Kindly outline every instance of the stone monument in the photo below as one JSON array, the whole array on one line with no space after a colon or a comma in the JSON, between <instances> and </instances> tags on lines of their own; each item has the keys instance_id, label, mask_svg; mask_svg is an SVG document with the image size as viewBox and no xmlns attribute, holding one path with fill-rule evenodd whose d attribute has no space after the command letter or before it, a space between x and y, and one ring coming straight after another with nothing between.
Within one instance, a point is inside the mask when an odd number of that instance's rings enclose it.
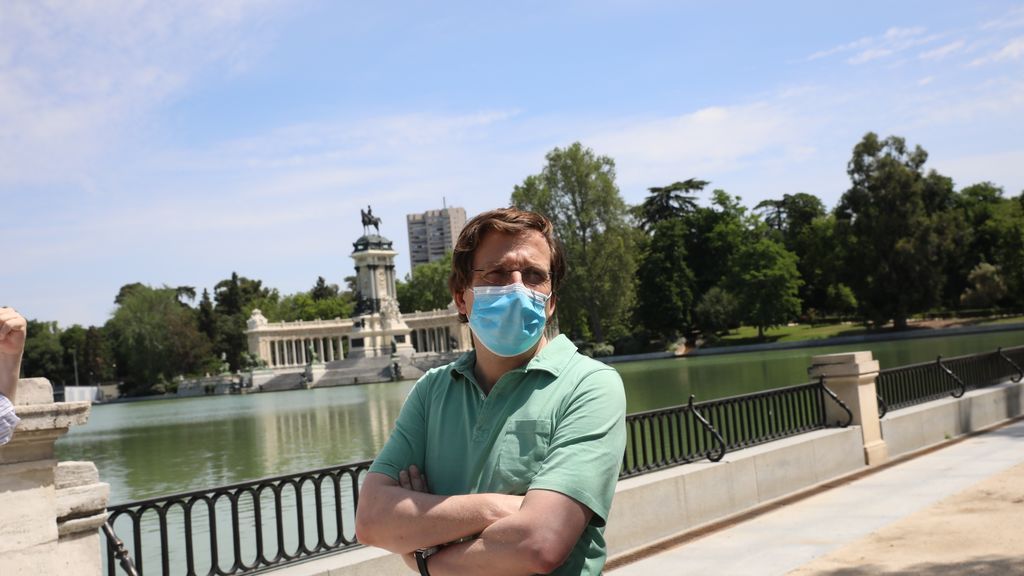
<instances>
[{"instance_id":1,"label":"stone monument","mask_svg":"<svg viewBox=\"0 0 1024 576\"><path fill-rule=\"evenodd\" d=\"M356 307L353 317L353 329L351 335L349 356L353 358L374 357L389 357L392 352L392 341L398 355L410 356L414 351L409 338L410 329L403 320L399 310L395 288L395 275L394 258L398 253L392 249L393 242L379 234L381 219L372 213L372 209L369 205L366 212L361 210L363 235L353 243L354 250L351 256L355 262L356 278ZM369 233L371 225L376 233Z\"/></svg>"}]
</instances>

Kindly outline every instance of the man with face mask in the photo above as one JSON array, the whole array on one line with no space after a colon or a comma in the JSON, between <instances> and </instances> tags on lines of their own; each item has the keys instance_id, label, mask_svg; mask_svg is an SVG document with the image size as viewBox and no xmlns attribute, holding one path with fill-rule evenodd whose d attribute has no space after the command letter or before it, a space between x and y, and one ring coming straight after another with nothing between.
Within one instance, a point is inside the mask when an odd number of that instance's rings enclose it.
<instances>
[{"instance_id":1,"label":"man with face mask","mask_svg":"<svg viewBox=\"0 0 1024 576\"><path fill-rule=\"evenodd\" d=\"M26 338L26 320L13 309L8 307L0 307L0 445L6 444L10 439L19 420L15 414L13 404L20 372L20 366Z\"/></svg>"},{"instance_id":2,"label":"man with face mask","mask_svg":"<svg viewBox=\"0 0 1024 576\"><path fill-rule=\"evenodd\" d=\"M411 569L435 576L466 574L600 574L607 557L603 534L625 446L625 400L621 379L613 369L582 355L564 334L548 341L543 330L554 314L559 283L565 274L565 262L549 221L540 215L508 207L476 216L462 230L454 251L450 288L462 321L469 323L476 348L451 364L427 372L410 393L389 439L369 470L360 493L356 530L360 541L401 554Z\"/></svg>"}]
</instances>

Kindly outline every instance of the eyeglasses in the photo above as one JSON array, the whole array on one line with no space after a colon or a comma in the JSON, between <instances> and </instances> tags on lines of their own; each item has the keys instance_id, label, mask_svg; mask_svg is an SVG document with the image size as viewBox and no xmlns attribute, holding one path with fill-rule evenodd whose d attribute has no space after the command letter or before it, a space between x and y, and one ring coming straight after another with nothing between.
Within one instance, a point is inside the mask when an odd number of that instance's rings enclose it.
<instances>
[{"instance_id":1,"label":"eyeglasses","mask_svg":"<svg viewBox=\"0 0 1024 576\"><path fill-rule=\"evenodd\" d=\"M473 269L473 272L478 273L482 281L488 285L497 286L503 286L513 283L512 272L520 272L523 284L531 288L539 288L546 287L550 281L550 273L546 270L533 267L527 267L520 269L512 269L510 270L502 268L484 269Z\"/></svg>"}]
</instances>

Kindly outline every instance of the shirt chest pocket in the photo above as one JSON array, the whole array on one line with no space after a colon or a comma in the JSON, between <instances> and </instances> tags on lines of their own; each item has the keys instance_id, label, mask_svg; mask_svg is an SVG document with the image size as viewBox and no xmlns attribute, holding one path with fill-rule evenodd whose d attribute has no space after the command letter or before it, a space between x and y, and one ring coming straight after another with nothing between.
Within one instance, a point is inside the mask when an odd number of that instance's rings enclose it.
<instances>
[{"instance_id":1,"label":"shirt chest pocket","mask_svg":"<svg viewBox=\"0 0 1024 576\"><path fill-rule=\"evenodd\" d=\"M551 421L539 419L521 419L510 421L501 439L495 477L500 485L498 490L505 493L524 494L546 458L551 434Z\"/></svg>"}]
</instances>

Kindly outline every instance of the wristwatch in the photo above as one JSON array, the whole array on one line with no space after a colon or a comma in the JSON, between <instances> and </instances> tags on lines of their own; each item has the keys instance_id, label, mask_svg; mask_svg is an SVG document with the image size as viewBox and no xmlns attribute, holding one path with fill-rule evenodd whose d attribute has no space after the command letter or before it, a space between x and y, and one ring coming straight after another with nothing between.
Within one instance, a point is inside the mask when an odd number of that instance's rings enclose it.
<instances>
[{"instance_id":1,"label":"wristwatch","mask_svg":"<svg viewBox=\"0 0 1024 576\"><path fill-rule=\"evenodd\" d=\"M434 546L429 548L424 548L415 550L414 554L419 572L421 576L430 576L430 575L427 565L427 561L429 558L440 550L441 546Z\"/></svg>"}]
</instances>

